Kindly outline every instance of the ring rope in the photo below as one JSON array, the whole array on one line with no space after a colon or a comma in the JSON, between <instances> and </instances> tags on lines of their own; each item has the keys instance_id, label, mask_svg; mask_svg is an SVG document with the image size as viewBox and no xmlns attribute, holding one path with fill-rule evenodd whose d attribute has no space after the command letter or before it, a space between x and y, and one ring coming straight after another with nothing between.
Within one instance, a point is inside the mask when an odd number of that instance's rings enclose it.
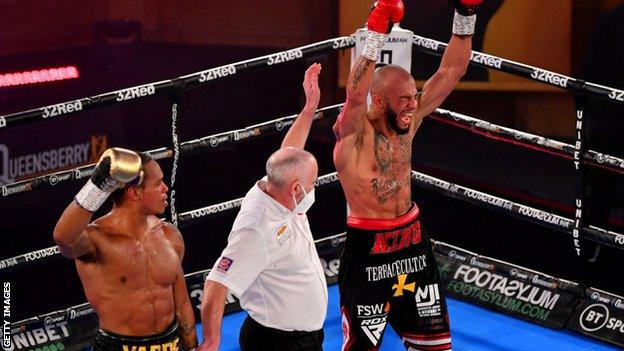
<instances>
[{"instance_id":1,"label":"ring rope","mask_svg":"<svg viewBox=\"0 0 624 351\"><path fill-rule=\"evenodd\" d=\"M544 69L491 55L476 51L471 51L470 64L476 66L496 70L545 84L572 92L572 93L596 97L619 104L624 105L624 90L614 88L585 81ZM448 45L442 42L416 35L413 36L413 45L416 50L425 53L440 56L444 53Z\"/></svg>"},{"instance_id":2,"label":"ring rope","mask_svg":"<svg viewBox=\"0 0 624 351\"><path fill-rule=\"evenodd\" d=\"M241 129L215 134L201 138L179 143L180 154L185 155L199 151L208 152L214 151L219 147L226 143L233 144L241 142L245 140L264 135L271 135L282 132L285 132L298 116L298 114L294 114L265 122ZM67 170L43 175L8 184L1 187L1 192L4 197L28 191L50 187L64 182L86 178L92 175L95 163ZM315 114L314 120L337 116L343 104L337 104L318 109ZM175 153L171 148L161 147L156 149L144 151L155 159L158 160L174 157Z\"/></svg>"},{"instance_id":3,"label":"ring rope","mask_svg":"<svg viewBox=\"0 0 624 351\"><path fill-rule=\"evenodd\" d=\"M287 50L263 56L216 67L183 76L136 86L92 96L41 107L25 111L0 116L1 123L0 128L6 128L28 124L52 118L56 118L95 108L142 99L158 94L183 91L207 85L217 80L231 77L243 71L256 68L277 66L327 51L349 48L355 45L355 40L353 36L345 36L326 40ZM285 55L290 59L278 60L274 59Z\"/></svg>"},{"instance_id":4,"label":"ring rope","mask_svg":"<svg viewBox=\"0 0 624 351\"><path fill-rule=\"evenodd\" d=\"M482 192L436 178L416 171L412 171L412 180L423 187L428 189L435 190L445 195L498 211L522 219L565 233L572 234L572 229L574 226L574 220L556 214L541 210ZM590 240L624 250L624 235L619 233L610 231L594 226L582 227L582 230Z\"/></svg>"},{"instance_id":5,"label":"ring rope","mask_svg":"<svg viewBox=\"0 0 624 351\"><path fill-rule=\"evenodd\" d=\"M485 137L499 141L511 143L515 145L528 148L572 160L574 156L575 149L574 145L565 143L538 135L533 134L498 125L482 120L444 109L437 108L429 117L437 121L474 132ZM624 159L606 154L601 153L591 150L587 150L584 154L583 161L593 166L608 170L617 173L624 174Z\"/></svg>"},{"instance_id":6,"label":"ring rope","mask_svg":"<svg viewBox=\"0 0 624 351\"><path fill-rule=\"evenodd\" d=\"M436 191L446 196L458 199L514 216L518 218L562 232L572 234L574 220L551 213L459 185L412 170L412 180L417 184L425 188ZM219 217L240 207L243 198L235 199L185 212L179 214L178 220L181 227L198 223L207 219ZM0 273L38 263L60 254L57 246L51 247L31 252L0 261ZM582 227L583 232L589 240L624 250L624 235L616 232L610 231L594 226ZM317 178L315 185L321 189L336 184L338 180L337 172L333 172Z\"/></svg>"},{"instance_id":7,"label":"ring rope","mask_svg":"<svg viewBox=\"0 0 624 351\"><path fill-rule=\"evenodd\" d=\"M76 106L68 109L64 108L61 113L57 113L56 118L97 107L126 102L143 98L153 95L176 90L181 91L206 85L220 79L227 78L247 69L274 66L300 59L320 52L350 48L355 45L355 35L350 35L331 39L255 58L217 67L175 78L141 85L79 99L0 116L5 128L36 122L50 117L50 111L59 107ZM594 96L620 104L624 104L624 91L619 89L584 81L554 72L525 64L476 51L472 51L470 64L477 66L500 71L580 94ZM420 52L440 56L444 53L447 44L421 36L413 35L413 47ZM294 58L281 62L275 62L274 58L289 54Z\"/></svg>"},{"instance_id":8,"label":"ring rope","mask_svg":"<svg viewBox=\"0 0 624 351\"><path fill-rule=\"evenodd\" d=\"M525 146L534 149L570 159L574 153L574 146L565 143L498 125L451 111L438 108L430 117L434 120L474 131L480 131L483 136L501 141L506 141L519 146ZM294 121L299 114L294 114L236 130L216 134L180 143L180 154L185 155L199 151L210 152L227 143L232 144L264 135L269 135L285 131ZM2 196L8 196L32 190L50 187L63 182L85 178L91 176L95 163L55 173L50 173L5 185L1 187ZM618 173L624 173L624 159L590 150L583 155L583 161L595 166ZM316 110L315 120L337 116L344 104L340 103ZM157 160L174 157L174 151L166 147L162 147L145 152Z\"/></svg>"}]
</instances>

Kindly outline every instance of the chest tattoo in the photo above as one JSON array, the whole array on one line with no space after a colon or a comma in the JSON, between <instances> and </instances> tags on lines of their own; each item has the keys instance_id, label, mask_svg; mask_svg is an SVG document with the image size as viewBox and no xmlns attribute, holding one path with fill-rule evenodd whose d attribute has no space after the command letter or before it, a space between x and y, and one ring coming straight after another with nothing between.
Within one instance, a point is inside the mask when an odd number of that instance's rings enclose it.
<instances>
[{"instance_id":1,"label":"chest tattoo","mask_svg":"<svg viewBox=\"0 0 624 351\"><path fill-rule=\"evenodd\" d=\"M388 139L379 132L375 131L374 140L375 159L377 163L379 171L382 175L386 174L390 171L392 160L392 155L393 149Z\"/></svg>"},{"instance_id":2,"label":"chest tattoo","mask_svg":"<svg viewBox=\"0 0 624 351\"><path fill-rule=\"evenodd\" d=\"M402 135L391 141L379 132L375 131L374 138L374 152L376 167L379 171L380 177L373 178L370 182L372 190L379 204L384 204L395 198L399 191L404 187L410 187L411 155L411 138L407 135Z\"/></svg>"}]
</instances>

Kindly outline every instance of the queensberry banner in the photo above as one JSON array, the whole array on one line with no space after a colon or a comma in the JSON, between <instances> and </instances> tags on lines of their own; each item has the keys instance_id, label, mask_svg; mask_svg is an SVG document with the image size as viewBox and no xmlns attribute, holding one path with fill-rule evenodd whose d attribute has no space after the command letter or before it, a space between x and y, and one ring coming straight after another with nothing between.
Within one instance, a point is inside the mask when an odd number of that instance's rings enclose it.
<instances>
[{"instance_id":1,"label":"queensberry banner","mask_svg":"<svg viewBox=\"0 0 624 351\"><path fill-rule=\"evenodd\" d=\"M542 325L557 328L563 328L575 305L577 304L582 291L577 284L559 279L504 262L486 257L442 243L436 241L434 248L436 259L440 270L442 283L448 295L474 303Z\"/></svg>"},{"instance_id":2,"label":"queensberry banner","mask_svg":"<svg viewBox=\"0 0 624 351\"><path fill-rule=\"evenodd\" d=\"M572 330L590 337L612 343L624 348L624 297L611 294L597 289L587 288L580 303L576 308L573 315L568 322L568 329Z\"/></svg>"},{"instance_id":3,"label":"queensberry banner","mask_svg":"<svg viewBox=\"0 0 624 351\"><path fill-rule=\"evenodd\" d=\"M118 118L89 118L88 121L77 121L75 125L68 126L60 121L53 121L43 127L39 124L24 126L11 131L5 130L0 132L0 185L16 182L50 173L78 167L97 162L101 154L111 145L124 145L123 135L119 132L122 128L122 121ZM61 141L51 130L61 130L63 136Z\"/></svg>"}]
</instances>

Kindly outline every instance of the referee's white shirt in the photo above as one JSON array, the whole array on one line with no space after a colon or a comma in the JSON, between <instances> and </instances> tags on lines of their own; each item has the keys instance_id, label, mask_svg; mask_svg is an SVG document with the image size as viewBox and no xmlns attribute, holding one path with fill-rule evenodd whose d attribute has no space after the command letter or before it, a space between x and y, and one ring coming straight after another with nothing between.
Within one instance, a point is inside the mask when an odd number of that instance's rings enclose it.
<instances>
[{"instance_id":1,"label":"referee's white shirt","mask_svg":"<svg viewBox=\"0 0 624 351\"><path fill-rule=\"evenodd\" d=\"M326 316L328 295L324 271L321 265L306 215L293 213L268 195L256 183L242 201L241 209L234 222L232 230L228 238L228 244L215 264L207 278L225 285L229 289L240 299L241 306L257 322L267 327L288 331L313 331L321 329Z\"/></svg>"}]
</instances>

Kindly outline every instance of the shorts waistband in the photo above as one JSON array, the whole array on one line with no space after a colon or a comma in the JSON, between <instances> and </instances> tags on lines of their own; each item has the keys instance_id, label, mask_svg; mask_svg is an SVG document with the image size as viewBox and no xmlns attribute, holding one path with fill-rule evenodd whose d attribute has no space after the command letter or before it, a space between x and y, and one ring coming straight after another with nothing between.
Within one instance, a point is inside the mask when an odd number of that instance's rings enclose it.
<instances>
[{"instance_id":1,"label":"shorts waistband","mask_svg":"<svg viewBox=\"0 0 624 351\"><path fill-rule=\"evenodd\" d=\"M137 344L155 344L171 340L173 337L177 337L179 327L178 322L176 318L174 318L171 324L161 333L149 336L127 336L114 333L103 329L99 329L98 333L103 336L122 343Z\"/></svg>"},{"instance_id":2,"label":"shorts waistband","mask_svg":"<svg viewBox=\"0 0 624 351\"><path fill-rule=\"evenodd\" d=\"M299 330L287 331L279 329L268 327L261 324L248 315L246 318L248 319L249 323L251 323L254 327L263 329L266 331L271 333L275 335L286 336L300 336L316 334L323 330L321 329L313 331L303 331Z\"/></svg>"},{"instance_id":3,"label":"shorts waistband","mask_svg":"<svg viewBox=\"0 0 624 351\"><path fill-rule=\"evenodd\" d=\"M410 223L419 217L420 211L417 205L414 202L412 208L406 213L396 218L390 219L374 219L358 218L350 216L347 217L347 224L349 227L368 230L388 230L400 227Z\"/></svg>"}]
</instances>

